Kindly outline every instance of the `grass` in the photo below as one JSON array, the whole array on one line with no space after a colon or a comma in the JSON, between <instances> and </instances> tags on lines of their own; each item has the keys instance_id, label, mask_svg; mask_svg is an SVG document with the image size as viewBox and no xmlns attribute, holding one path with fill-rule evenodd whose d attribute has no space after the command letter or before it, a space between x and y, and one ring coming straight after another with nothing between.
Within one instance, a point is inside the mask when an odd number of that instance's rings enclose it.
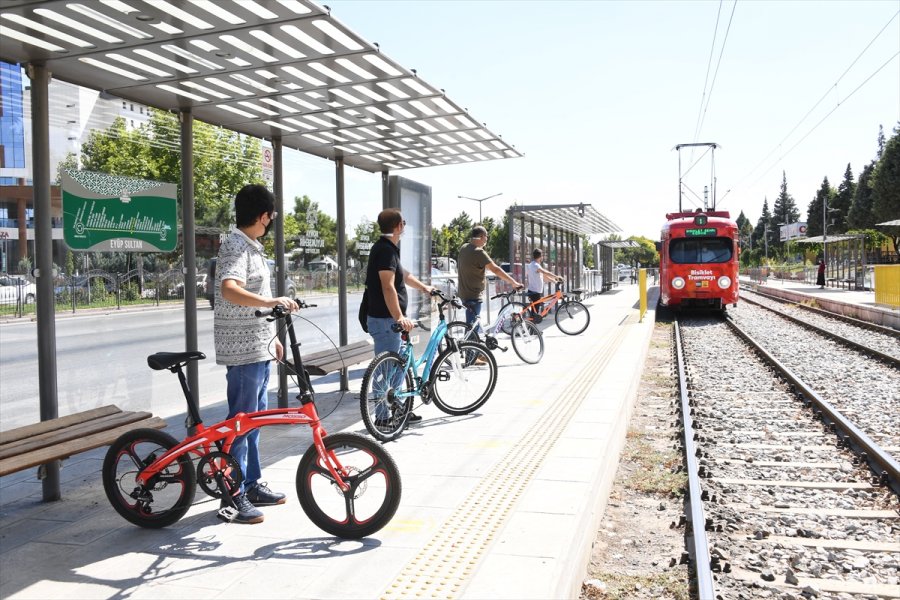
<instances>
[{"instance_id":1,"label":"grass","mask_svg":"<svg viewBox=\"0 0 900 600\"><path fill-rule=\"evenodd\" d=\"M584 597L590 600L629 600L636 597L636 592L640 592L639 597L652 598L662 600L691 600L688 584L677 572L663 572L645 575L631 575L615 573L599 573L594 577L607 585L606 590L590 589L586 588Z\"/></svg>"},{"instance_id":2,"label":"grass","mask_svg":"<svg viewBox=\"0 0 900 600\"><path fill-rule=\"evenodd\" d=\"M687 482L687 477L683 472L677 473L673 472L676 466L682 464L682 457L677 451L671 450L661 451L654 448L648 435L630 429L627 434L628 442L624 450L623 459L635 464L636 467L625 482L626 487L642 493L659 495L666 497L683 497Z\"/></svg>"}]
</instances>

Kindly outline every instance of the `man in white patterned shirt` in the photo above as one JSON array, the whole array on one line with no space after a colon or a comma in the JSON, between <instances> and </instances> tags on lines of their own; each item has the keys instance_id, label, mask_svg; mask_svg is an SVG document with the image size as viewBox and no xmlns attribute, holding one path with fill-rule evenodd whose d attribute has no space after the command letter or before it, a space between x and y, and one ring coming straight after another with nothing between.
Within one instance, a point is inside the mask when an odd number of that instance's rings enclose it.
<instances>
[{"instance_id":1,"label":"man in white patterned shirt","mask_svg":"<svg viewBox=\"0 0 900 600\"><path fill-rule=\"evenodd\" d=\"M272 358L281 360L285 351L275 335L274 324L254 315L258 308L272 308L280 304L293 311L298 309L297 302L287 297L272 298L270 272L262 244L257 239L268 234L276 217L274 196L265 186L252 184L244 187L237 193L235 200L236 227L223 242L219 251L216 270L214 313L214 340L217 363L227 367L227 396L229 408L228 419L238 414L256 412L267 408L267 391ZM258 523L264 521L263 513L255 507L284 504L285 494L272 492L264 483L260 483L261 469L259 454L259 428L247 434L237 438L230 451L240 466L243 476L241 493L233 499L239 512L233 521L243 523Z\"/></svg>"}]
</instances>

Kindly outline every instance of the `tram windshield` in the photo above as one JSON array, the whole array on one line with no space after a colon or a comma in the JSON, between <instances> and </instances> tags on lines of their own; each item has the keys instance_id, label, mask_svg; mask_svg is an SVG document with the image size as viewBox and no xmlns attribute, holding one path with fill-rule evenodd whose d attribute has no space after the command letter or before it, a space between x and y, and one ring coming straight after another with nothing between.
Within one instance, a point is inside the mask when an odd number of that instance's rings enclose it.
<instances>
[{"instance_id":1,"label":"tram windshield","mask_svg":"<svg viewBox=\"0 0 900 600\"><path fill-rule=\"evenodd\" d=\"M727 238L677 238L670 241L669 252L671 262L677 264L690 264L723 263L730 261L732 257L733 247L733 241Z\"/></svg>"}]
</instances>

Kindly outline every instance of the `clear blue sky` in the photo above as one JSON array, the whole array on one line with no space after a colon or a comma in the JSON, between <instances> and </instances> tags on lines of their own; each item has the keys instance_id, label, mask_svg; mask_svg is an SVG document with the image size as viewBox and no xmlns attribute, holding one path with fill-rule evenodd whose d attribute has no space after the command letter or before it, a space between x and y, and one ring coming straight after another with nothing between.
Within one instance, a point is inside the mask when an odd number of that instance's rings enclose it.
<instances>
[{"instance_id":1,"label":"clear blue sky","mask_svg":"<svg viewBox=\"0 0 900 600\"><path fill-rule=\"evenodd\" d=\"M678 143L715 142L722 146L715 155L719 208L744 213L755 224L766 196L771 207L786 171L789 191L803 215L825 176L837 187L849 162L855 175L875 156L879 124L889 138L900 117L900 0L825 2L802 1L650 2L377 1L329 0L333 16L367 40L379 43L383 53L445 92L449 98L525 154L524 158L393 172L433 187L435 227L446 223L463 210L477 219L478 204L456 196L484 197L501 191L504 195L483 203L484 214L499 219L509 204L589 203L623 229L623 236L642 235L656 240L665 212L677 210L678 154L672 149ZM331 162L290 151L286 157L286 197L307 194L334 215L334 168ZM380 176L346 169L348 225L351 229L365 216L372 219L380 209ZM684 180L699 195L710 180L710 165L704 158ZM695 137L702 101L708 103L699 135ZM683 204L689 210L699 205L689 194ZM685 168L691 155L683 152Z\"/></svg>"}]
</instances>

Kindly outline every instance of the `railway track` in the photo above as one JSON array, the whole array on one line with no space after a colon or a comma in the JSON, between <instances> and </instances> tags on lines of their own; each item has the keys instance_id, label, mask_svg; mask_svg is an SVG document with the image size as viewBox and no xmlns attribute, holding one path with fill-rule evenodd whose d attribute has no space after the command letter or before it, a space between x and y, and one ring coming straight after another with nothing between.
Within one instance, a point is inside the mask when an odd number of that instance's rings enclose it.
<instances>
[{"instance_id":1,"label":"railway track","mask_svg":"<svg viewBox=\"0 0 900 600\"><path fill-rule=\"evenodd\" d=\"M869 431L859 423L867 409L855 404L850 416L831 405L826 396L840 396L845 385L832 383L825 395L820 383L810 384L787 362L799 353L819 351L819 346L836 343L822 339L807 348L786 325L773 326L771 315L760 316L761 308L742 306L728 319L695 319L676 326L676 358L680 373L690 498L688 520L697 595L701 600L751 598L900 598L900 470L891 452L874 440L894 442L898 410L891 417L863 419ZM760 330L775 330L780 342L762 341L752 348L753 339L765 337ZM852 362L858 352L839 346L843 362ZM896 369L871 358L864 358L870 365L876 363L896 374ZM874 387L897 383L889 378ZM888 393L887 404L900 400Z\"/></svg>"},{"instance_id":2,"label":"railway track","mask_svg":"<svg viewBox=\"0 0 900 600\"><path fill-rule=\"evenodd\" d=\"M825 335L836 341L866 354L877 357L887 363L900 368L900 331L795 302L749 290L742 290L741 301L768 309L781 317Z\"/></svg>"}]
</instances>

